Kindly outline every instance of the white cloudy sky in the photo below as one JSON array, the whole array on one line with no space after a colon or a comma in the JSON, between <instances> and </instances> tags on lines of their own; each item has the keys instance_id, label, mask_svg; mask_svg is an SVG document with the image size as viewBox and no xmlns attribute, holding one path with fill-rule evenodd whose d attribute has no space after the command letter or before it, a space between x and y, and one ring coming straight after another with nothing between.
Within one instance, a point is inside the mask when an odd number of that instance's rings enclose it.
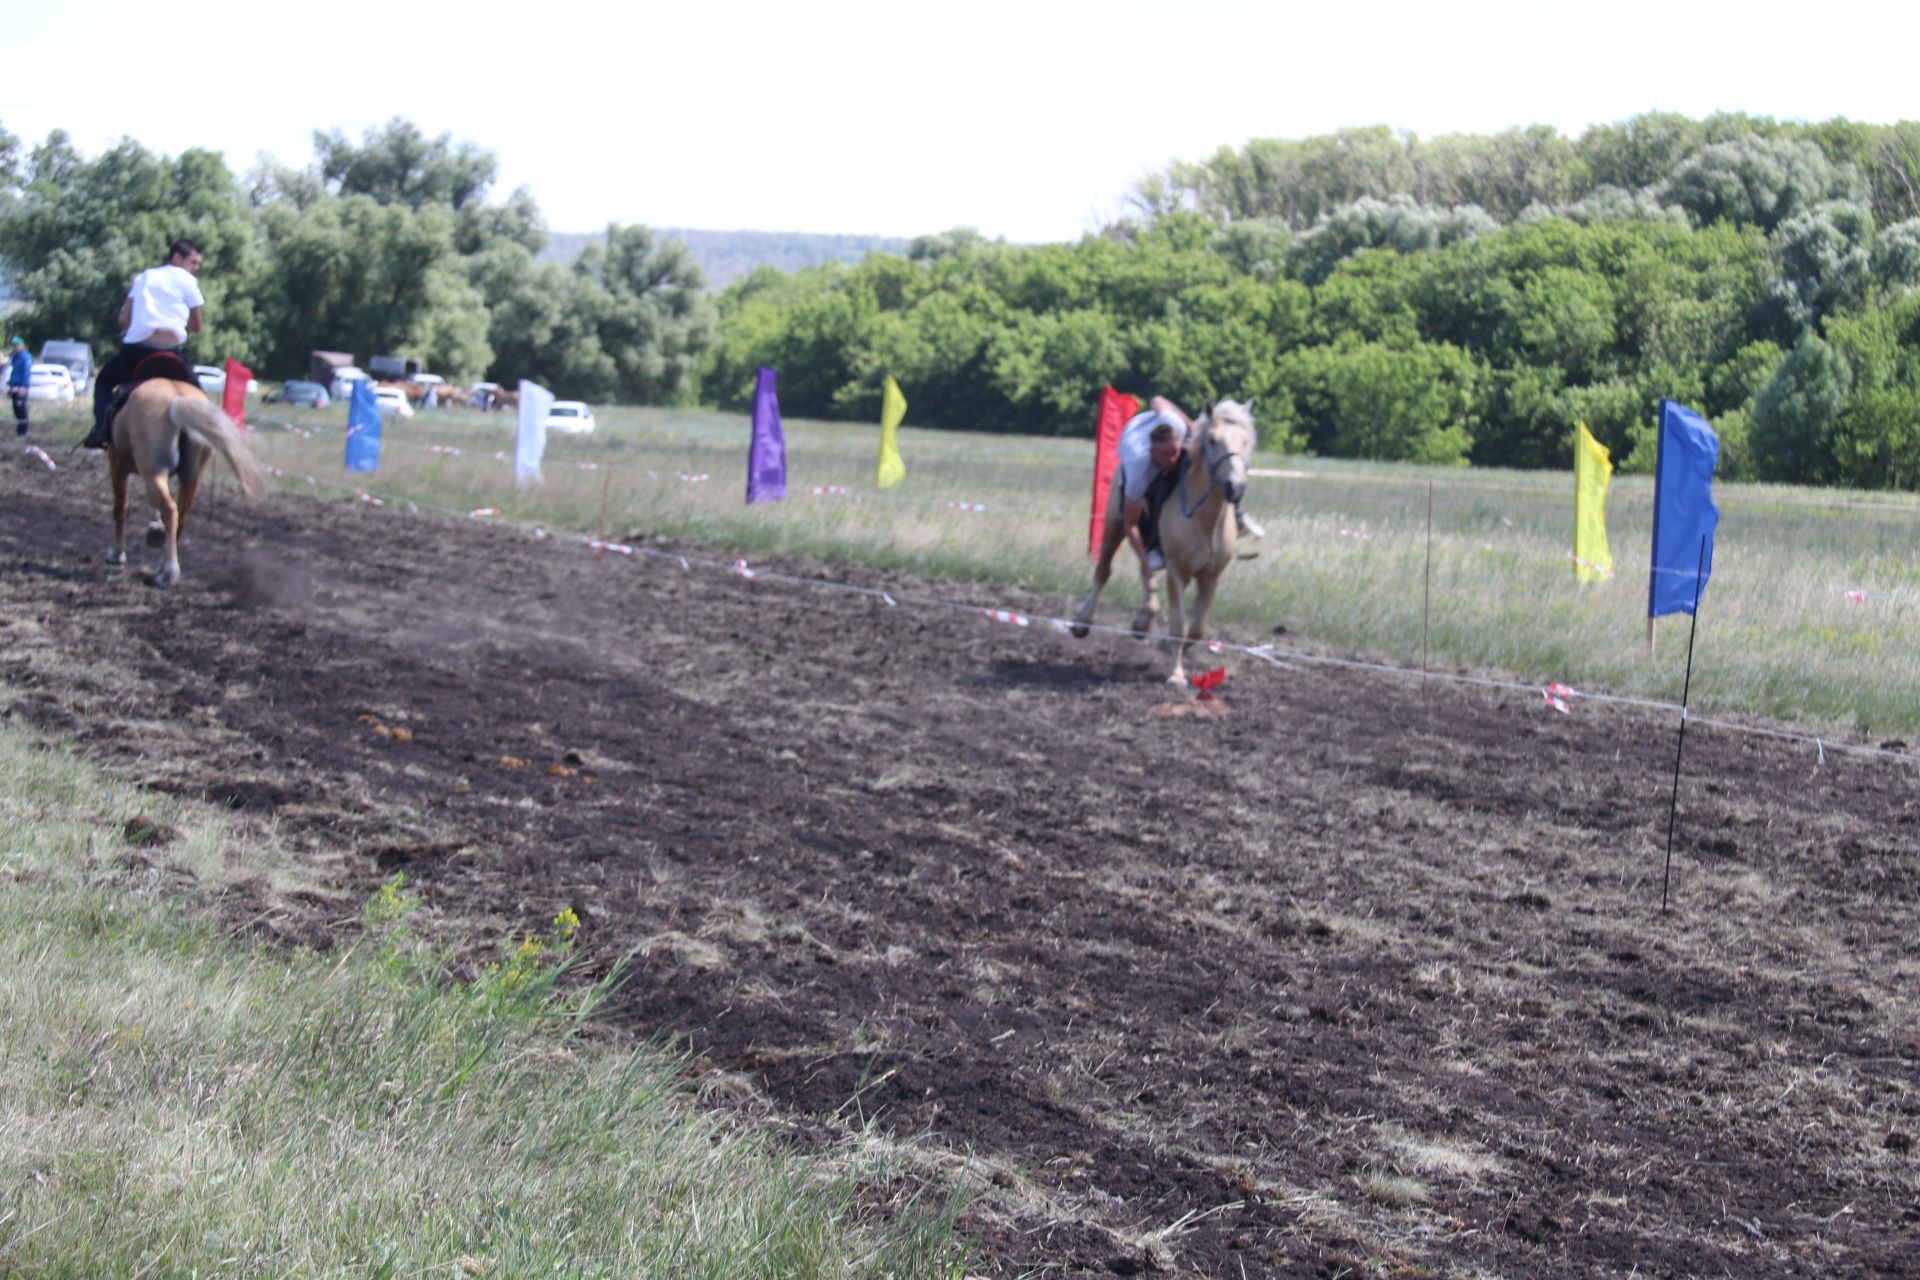
<instances>
[{"instance_id":1,"label":"white cloudy sky","mask_svg":"<svg viewBox=\"0 0 1920 1280\"><path fill-rule=\"evenodd\" d=\"M1114 214L1131 183L1177 158L1191 159L1262 136L1298 137L1377 122L1427 135L1549 123L1568 133L1645 111L1743 110L1786 118L1891 121L1920 114L1913 87L1920 48L1920 0L1835 0L1831 3L1536 3L1526 0L1293 5L1232 0L989 0L939 7L894 3L446 4L350 0L291 6L226 0L140 11L88 0L56 5L0 0L0 124L31 143L63 127L89 155L125 135L163 153L210 146L243 172L261 152L304 165L315 128L359 133L396 115L495 152L503 190L526 183L557 230L589 230L613 221L675 226L911 235L966 224L1019 241L1072 238Z\"/></svg>"}]
</instances>

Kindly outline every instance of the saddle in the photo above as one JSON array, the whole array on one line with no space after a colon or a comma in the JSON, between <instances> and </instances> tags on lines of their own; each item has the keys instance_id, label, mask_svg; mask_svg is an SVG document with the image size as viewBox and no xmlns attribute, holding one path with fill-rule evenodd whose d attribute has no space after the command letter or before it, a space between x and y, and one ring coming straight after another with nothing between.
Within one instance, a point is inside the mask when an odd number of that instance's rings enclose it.
<instances>
[{"instance_id":1,"label":"saddle","mask_svg":"<svg viewBox=\"0 0 1920 1280\"><path fill-rule=\"evenodd\" d=\"M109 421L119 413L128 397L136 387L148 381L164 379L199 386L198 380L182 357L175 351L154 351L138 360L125 382L114 391L109 407Z\"/></svg>"},{"instance_id":2,"label":"saddle","mask_svg":"<svg viewBox=\"0 0 1920 1280\"><path fill-rule=\"evenodd\" d=\"M185 382L197 386L198 382L191 369L176 351L157 351L150 353L139 360L121 390L127 391L147 381L162 379Z\"/></svg>"},{"instance_id":3,"label":"saddle","mask_svg":"<svg viewBox=\"0 0 1920 1280\"><path fill-rule=\"evenodd\" d=\"M1183 453L1179 463L1175 469L1158 472L1149 483L1142 497L1144 509L1140 526L1148 552L1160 549L1159 521L1162 508L1184 475L1187 458Z\"/></svg>"}]
</instances>

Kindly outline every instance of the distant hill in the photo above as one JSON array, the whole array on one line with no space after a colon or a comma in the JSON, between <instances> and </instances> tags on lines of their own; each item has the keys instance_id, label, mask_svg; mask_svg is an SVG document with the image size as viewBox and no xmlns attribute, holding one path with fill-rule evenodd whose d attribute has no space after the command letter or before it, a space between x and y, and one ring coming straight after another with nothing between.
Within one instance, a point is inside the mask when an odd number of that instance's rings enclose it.
<instances>
[{"instance_id":1,"label":"distant hill","mask_svg":"<svg viewBox=\"0 0 1920 1280\"><path fill-rule=\"evenodd\" d=\"M669 228L651 228L657 236L680 240L690 248L715 290L747 276L760 266L773 266L787 273L836 259L853 264L871 252L904 253L909 241L899 237L752 231L721 231ZM604 232L586 233L552 233L547 248L539 255L541 260L566 264L574 260L588 243L603 240Z\"/></svg>"}]
</instances>

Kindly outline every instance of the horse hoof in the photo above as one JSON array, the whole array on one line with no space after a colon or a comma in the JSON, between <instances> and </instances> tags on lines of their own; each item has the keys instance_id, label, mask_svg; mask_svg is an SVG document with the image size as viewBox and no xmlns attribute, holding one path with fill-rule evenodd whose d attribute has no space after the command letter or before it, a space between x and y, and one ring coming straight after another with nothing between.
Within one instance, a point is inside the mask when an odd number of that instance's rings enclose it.
<instances>
[{"instance_id":1,"label":"horse hoof","mask_svg":"<svg viewBox=\"0 0 1920 1280\"><path fill-rule=\"evenodd\" d=\"M1189 680L1183 671L1176 671L1169 676L1166 683L1172 687L1183 689L1189 685Z\"/></svg>"},{"instance_id":2,"label":"horse hoof","mask_svg":"<svg viewBox=\"0 0 1920 1280\"><path fill-rule=\"evenodd\" d=\"M155 572L150 581L152 585L158 588L168 588L176 582L179 576L178 571L164 567Z\"/></svg>"},{"instance_id":3,"label":"horse hoof","mask_svg":"<svg viewBox=\"0 0 1920 1280\"><path fill-rule=\"evenodd\" d=\"M148 526L145 533L145 542L148 547L156 549L163 545L165 541L165 527L157 521Z\"/></svg>"},{"instance_id":4,"label":"horse hoof","mask_svg":"<svg viewBox=\"0 0 1920 1280\"><path fill-rule=\"evenodd\" d=\"M1084 639L1090 634L1090 628L1087 624L1079 623L1075 623L1070 626L1069 630L1071 635L1077 639Z\"/></svg>"},{"instance_id":5,"label":"horse hoof","mask_svg":"<svg viewBox=\"0 0 1920 1280\"><path fill-rule=\"evenodd\" d=\"M1131 629L1135 636L1144 638L1150 632L1153 621L1152 615L1144 611L1135 615L1131 623Z\"/></svg>"},{"instance_id":6,"label":"horse hoof","mask_svg":"<svg viewBox=\"0 0 1920 1280\"><path fill-rule=\"evenodd\" d=\"M125 551L119 548L109 549L105 555L104 560L107 565L124 565L127 559Z\"/></svg>"}]
</instances>

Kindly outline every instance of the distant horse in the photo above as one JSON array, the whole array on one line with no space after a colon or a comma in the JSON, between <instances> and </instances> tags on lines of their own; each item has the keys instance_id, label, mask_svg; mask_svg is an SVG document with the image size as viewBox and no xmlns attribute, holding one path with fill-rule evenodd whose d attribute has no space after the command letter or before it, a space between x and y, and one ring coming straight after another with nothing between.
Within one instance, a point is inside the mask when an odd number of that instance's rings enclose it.
<instances>
[{"instance_id":1,"label":"distant horse","mask_svg":"<svg viewBox=\"0 0 1920 1280\"><path fill-rule=\"evenodd\" d=\"M124 564L129 477L136 473L144 480L157 525L147 533L149 545L164 548L164 556L151 582L165 588L179 578L178 540L212 454L217 451L233 469L247 497L258 497L265 489L264 476L234 423L210 402L182 365L184 378L159 376L136 384L114 418L109 463L113 494L114 542L105 559L111 564ZM169 488L169 474L178 474L180 491L177 503Z\"/></svg>"},{"instance_id":2,"label":"distant horse","mask_svg":"<svg viewBox=\"0 0 1920 1280\"><path fill-rule=\"evenodd\" d=\"M1250 405L1227 400L1210 405L1193 430L1178 469L1175 486L1159 513L1159 545L1165 564L1169 617L1168 635L1174 651L1174 665L1167 683L1185 686L1184 655L1187 644L1204 638L1206 621L1222 572L1234 559L1238 534L1233 508L1245 495L1249 462L1256 440ZM1076 611L1072 634L1084 638L1095 615L1099 597L1111 575L1112 559L1125 538L1120 487L1117 483L1110 490L1100 554L1095 567L1093 590ZM1136 634L1147 635L1158 610L1154 573L1142 566L1144 603L1131 624ZM1191 627L1184 621L1183 596L1189 581L1197 585Z\"/></svg>"}]
</instances>

